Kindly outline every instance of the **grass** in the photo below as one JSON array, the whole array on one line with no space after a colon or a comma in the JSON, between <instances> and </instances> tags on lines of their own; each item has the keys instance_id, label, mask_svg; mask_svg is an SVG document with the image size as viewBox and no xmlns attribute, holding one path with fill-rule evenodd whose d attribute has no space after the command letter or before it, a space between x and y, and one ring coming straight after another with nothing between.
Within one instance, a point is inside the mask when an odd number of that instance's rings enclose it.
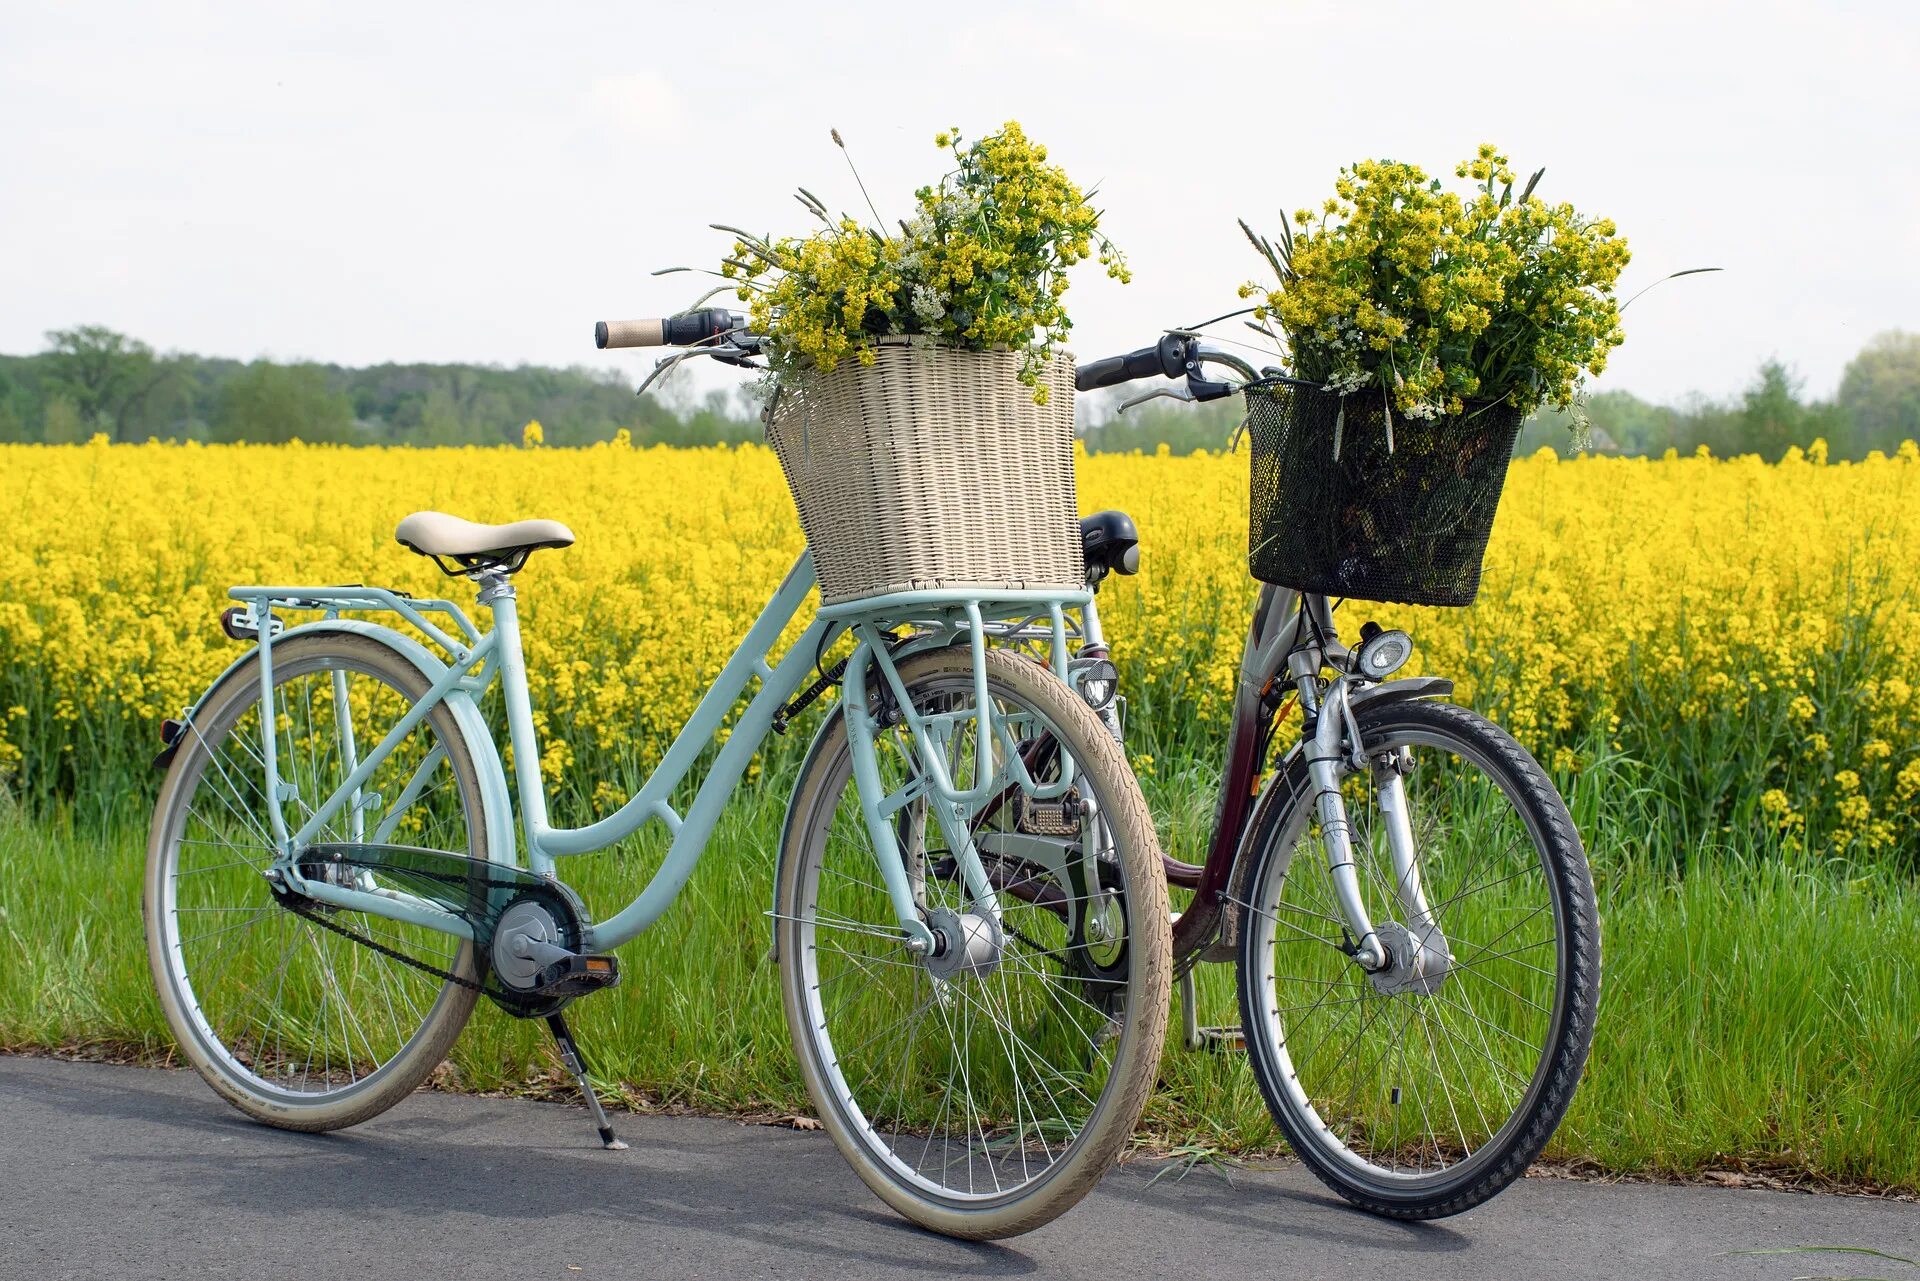
<instances>
[{"instance_id":1,"label":"grass","mask_svg":"<svg viewBox=\"0 0 1920 1281\"><path fill-rule=\"evenodd\" d=\"M1793 861L1770 849L1700 845L1683 877L1643 851L1664 842L1635 817L1631 780L1594 771L1569 785L1570 799L1595 851L1607 961L1602 1016L1587 1079L1547 1155L1622 1174L1679 1175L1734 1168L1826 1183L1920 1190L1920 1047L1913 1030L1920 1003L1920 887L1893 872ZM627 978L617 990L577 1005L576 1025L602 1076L622 1082L631 1103L785 1115L809 1109L781 1018L776 968L768 956L772 852L786 789L775 785L741 794L683 900L653 932L623 952ZM139 905L145 817L124 813L101 820L0 810L0 940L10 959L0 970L0 1049L110 1047L114 1052L165 1061L172 1047L147 975ZM1187 1051L1170 1044L1142 1140L1161 1150L1256 1159L1282 1146L1240 1055ZM484 1003L454 1051L452 1084L477 1091L547 1088L558 1071L542 1028L509 1019ZM609 856L584 860L578 886L593 905L627 898L660 848L644 838ZM1210 965L1198 974L1202 1022L1237 1022L1230 968ZM1191 775L1168 775L1155 806L1174 818L1173 847L1191 846L1180 795L1200 792Z\"/></svg>"}]
</instances>

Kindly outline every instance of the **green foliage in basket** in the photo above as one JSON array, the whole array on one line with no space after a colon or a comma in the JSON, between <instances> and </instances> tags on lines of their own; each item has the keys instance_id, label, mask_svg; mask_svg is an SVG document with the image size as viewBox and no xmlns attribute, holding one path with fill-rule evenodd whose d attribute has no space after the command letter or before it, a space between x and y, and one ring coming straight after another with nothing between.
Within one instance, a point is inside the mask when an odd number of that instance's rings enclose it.
<instances>
[{"instance_id":1,"label":"green foliage in basket","mask_svg":"<svg viewBox=\"0 0 1920 1281\"><path fill-rule=\"evenodd\" d=\"M1024 352L1020 377L1041 404L1048 396L1038 373L1072 327L1064 306L1067 269L1091 256L1122 282L1130 278L1124 258L1100 231L1101 214L1068 175L1014 121L972 143L954 131L938 134L936 144L952 154L955 169L915 194L914 216L887 232L843 214L832 217L819 199L803 188L797 198L824 226L807 237L756 236L723 226L737 237L719 272L748 306L754 329L771 336L775 376L803 369L830 370L848 357L870 365L874 338L889 335L927 335L977 350L1005 346Z\"/></svg>"},{"instance_id":2,"label":"green foliage in basket","mask_svg":"<svg viewBox=\"0 0 1920 1281\"><path fill-rule=\"evenodd\" d=\"M1517 194L1506 156L1488 143L1454 172L1474 183L1463 197L1411 164L1368 159L1339 172L1335 192L1317 211L1300 209L1275 243L1240 224L1277 275L1277 285L1243 284L1240 296L1256 299L1256 326L1283 345L1291 374L1345 394L1377 386L1393 411L1412 419L1461 414L1468 401L1503 402L1526 414L1547 401L1566 410L1575 403L1585 374L1598 374L1623 336L1614 286L1630 255L1612 220L1582 216L1568 203L1549 205L1533 193L1544 171L1537 171Z\"/></svg>"}]
</instances>

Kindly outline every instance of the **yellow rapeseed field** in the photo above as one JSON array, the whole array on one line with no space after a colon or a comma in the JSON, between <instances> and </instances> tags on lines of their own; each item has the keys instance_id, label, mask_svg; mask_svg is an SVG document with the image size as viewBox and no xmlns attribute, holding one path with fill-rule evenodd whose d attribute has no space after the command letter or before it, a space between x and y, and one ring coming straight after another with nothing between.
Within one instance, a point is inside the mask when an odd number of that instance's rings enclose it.
<instances>
[{"instance_id":1,"label":"yellow rapeseed field","mask_svg":"<svg viewBox=\"0 0 1920 1281\"><path fill-rule=\"evenodd\" d=\"M643 773L802 545L774 456L766 449L397 449L312 446L109 445L0 447L0 505L11 523L0 556L0 782L32 801L89 804L145 775L159 720L186 704L238 652L216 627L227 584L375 582L467 601L469 589L393 543L394 522L413 509L436 508L487 521L535 515L564 519L580 538L574 549L537 555L520 580L530 662L552 767L573 781L576 805L612 803ZM1637 761L1652 789L1691 813L1703 837L1738 827L1789 847L1920 856L1920 453L1910 441L1896 457L1830 464L1821 445L1782 461L1531 457L1513 465L1478 605L1468 611L1346 606L1349 628L1369 616L1413 630L1424 670L1450 675L1566 779L1606 762ZM1131 697L1138 765L1147 775L1202 758L1217 742L1253 586L1245 577L1245 456L1090 456L1079 460L1082 508L1126 508L1143 528L1144 572L1108 585L1101 599Z\"/></svg>"}]
</instances>

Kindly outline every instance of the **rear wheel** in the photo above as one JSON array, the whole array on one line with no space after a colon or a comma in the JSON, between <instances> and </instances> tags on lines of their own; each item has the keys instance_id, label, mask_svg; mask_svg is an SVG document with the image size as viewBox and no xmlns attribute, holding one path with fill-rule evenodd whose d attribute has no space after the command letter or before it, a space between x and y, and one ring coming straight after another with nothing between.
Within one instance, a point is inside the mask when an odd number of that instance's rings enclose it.
<instances>
[{"instance_id":1,"label":"rear wheel","mask_svg":"<svg viewBox=\"0 0 1920 1281\"><path fill-rule=\"evenodd\" d=\"M1046 1223L1079 1200L1119 1156L1153 1084L1165 1034L1171 964L1168 902L1152 822L1118 746L1085 703L1041 665L1000 651L987 652L987 674L1000 791L965 817L998 900L999 924L977 910L925 793L894 811L895 832L921 915L944 940L941 955L922 957L906 949L859 804L844 717L832 720L804 766L782 847L777 929L786 1011L798 1059L819 1116L863 1180L896 1210L934 1230L971 1239L1011 1236ZM902 660L900 674L917 709L956 728L947 762L962 790L972 785L974 684L969 654L946 650ZM910 734L899 726L879 730L882 783L896 795L920 777ZM1078 778L1064 802L1031 797L1006 771L1007 744L1018 744L1042 793L1069 759Z\"/></svg>"},{"instance_id":2,"label":"rear wheel","mask_svg":"<svg viewBox=\"0 0 1920 1281\"><path fill-rule=\"evenodd\" d=\"M469 982L479 979L470 943L424 927L303 901L307 915L286 905L265 875L274 859L265 785L258 668L247 663L228 675L198 709L161 787L148 848L144 909L150 966L168 1023L187 1058L217 1092L258 1121L309 1132L346 1126L376 1115L415 1089L442 1060L474 1008L475 988L425 972L326 927L336 923ZM391 648L366 636L324 634L292 637L274 645L276 747L289 827L298 827L346 779L350 760L363 757L428 690L430 682ZM358 792L360 807L342 812L318 835L321 842L400 842L485 859L486 841L474 764L451 712L442 704L396 747ZM343 871L360 888L375 888L370 873Z\"/></svg>"},{"instance_id":3,"label":"rear wheel","mask_svg":"<svg viewBox=\"0 0 1920 1281\"><path fill-rule=\"evenodd\" d=\"M1377 931L1397 963L1370 975L1346 953L1350 942L1332 889L1306 771L1297 758L1287 779L1294 798L1248 839L1255 859L1246 878L1239 975L1241 1008L1250 1060L1268 1106L1299 1157L1329 1186L1366 1210L1396 1218L1434 1218L1466 1211L1504 1189L1541 1152L1569 1105L1591 1045L1600 979L1599 930L1586 854L1558 792L1533 758L1499 727L1460 707L1423 700L1360 708L1356 719L1371 767L1348 774L1343 784L1361 893ZM1413 835L1417 874L1437 937L1410 916L1391 860L1380 788L1391 772L1400 776Z\"/></svg>"}]
</instances>

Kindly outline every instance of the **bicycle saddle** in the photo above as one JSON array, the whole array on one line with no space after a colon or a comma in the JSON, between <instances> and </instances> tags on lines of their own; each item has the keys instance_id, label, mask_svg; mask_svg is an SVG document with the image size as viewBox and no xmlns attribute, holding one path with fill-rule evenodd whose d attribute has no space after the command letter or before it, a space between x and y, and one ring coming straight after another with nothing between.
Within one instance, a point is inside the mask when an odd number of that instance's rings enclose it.
<instances>
[{"instance_id":1,"label":"bicycle saddle","mask_svg":"<svg viewBox=\"0 0 1920 1281\"><path fill-rule=\"evenodd\" d=\"M409 550L433 559L449 576L493 570L517 572L535 550L569 547L575 540L573 533L560 522L538 518L496 525L475 523L440 512L426 511L407 515L396 528L395 539Z\"/></svg>"}]
</instances>

